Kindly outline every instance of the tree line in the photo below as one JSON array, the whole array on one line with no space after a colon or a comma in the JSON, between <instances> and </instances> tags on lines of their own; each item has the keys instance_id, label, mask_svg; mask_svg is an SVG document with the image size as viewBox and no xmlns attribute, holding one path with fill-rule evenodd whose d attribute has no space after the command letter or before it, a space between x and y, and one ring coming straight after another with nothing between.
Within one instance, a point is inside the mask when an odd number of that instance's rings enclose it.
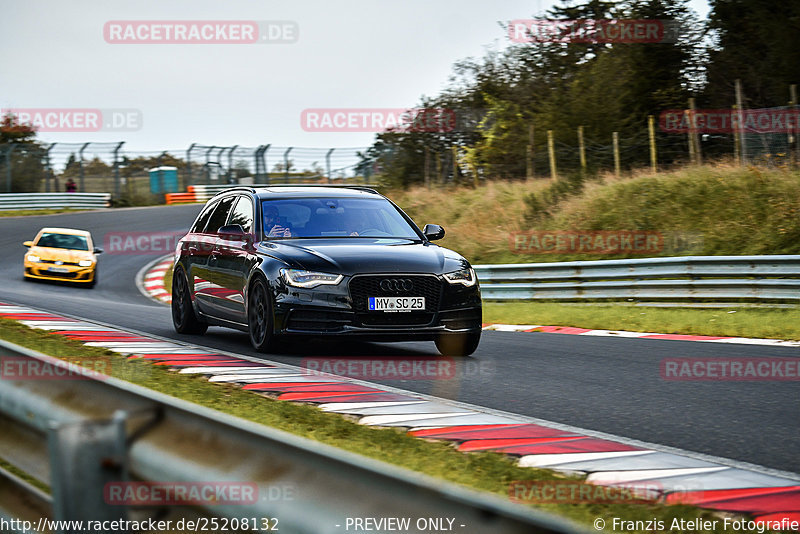
<instances>
[{"instance_id":1,"label":"tree line","mask_svg":"<svg viewBox=\"0 0 800 534\"><path fill-rule=\"evenodd\" d=\"M455 64L447 88L435 97L423 97L417 108L480 112L474 128L382 132L362 155L363 164L377 168L388 182L405 186L427 182L433 176L455 182L491 178L525 178L533 154L538 162L548 153L546 130L556 139L577 146L576 133L580 126L587 146L610 145L613 131L637 148L622 155L625 167L647 166L647 117L671 109L687 109L688 98L695 98L698 109L730 109L735 102L735 80L741 80L745 108L784 106L789 102L789 87L800 79L800 3L774 0L711 0L709 17L702 21L683 0L563 1L538 19L554 21L597 20L647 20L674 21L677 29L673 42L613 43L563 39L549 42L511 42L502 49L488 51L483 57L463 59ZM685 138L659 131L659 159L665 162L684 161L689 153ZM710 138L703 148L709 156L730 153L730 140ZM609 167L610 152L598 150L588 168ZM576 156L568 163L573 171L578 165Z\"/></svg>"}]
</instances>

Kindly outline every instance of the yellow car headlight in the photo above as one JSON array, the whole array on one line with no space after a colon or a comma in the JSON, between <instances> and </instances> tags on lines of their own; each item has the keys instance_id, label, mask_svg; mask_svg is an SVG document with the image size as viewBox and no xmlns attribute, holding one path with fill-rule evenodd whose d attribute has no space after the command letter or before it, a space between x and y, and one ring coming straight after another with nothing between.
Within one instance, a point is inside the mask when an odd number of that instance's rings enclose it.
<instances>
[{"instance_id":1,"label":"yellow car headlight","mask_svg":"<svg viewBox=\"0 0 800 534\"><path fill-rule=\"evenodd\" d=\"M92 260L82 260L77 264L81 267L88 267L92 265Z\"/></svg>"},{"instance_id":2,"label":"yellow car headlight","mask_svg":"<svg viewBox=\"0 0 800 534\"><path fill-rule=\"evenodd\" d=\"M27 256L27 260L33 263L36 263L40 262L40 257L31 254Z\"/></svg>"}]
</instances>

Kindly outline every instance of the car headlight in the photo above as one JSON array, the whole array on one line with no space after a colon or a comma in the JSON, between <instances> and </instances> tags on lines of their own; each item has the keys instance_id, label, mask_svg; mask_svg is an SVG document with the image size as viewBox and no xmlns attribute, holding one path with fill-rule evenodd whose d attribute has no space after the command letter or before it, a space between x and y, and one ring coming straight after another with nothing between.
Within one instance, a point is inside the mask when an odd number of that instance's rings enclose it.
<instances>
[{"instance_id":1,"label":"car headlight","mask_svg":"<svg viewBox=\"0 0 800 534\"><path fill-rule=\"evenodd\" d=\"M41 261L39 256L33 255L28 255L27 258L28 261L35 263L37 263Z\"/></svg>"},{"instance_id":2,"label":"car headlight","mask_svg":"<svg viewBox=\"0 0 800 534\"><path fill-rule=\"evenodd\" d=\"M467 287L473 286L477 281L476 274L472 268L468 268L457 271L444 274L445 280L452 284L461 284Z\"/></svg>"},{"instance_id":3,"label":"car headlight","mask_svg":"<svg viewBox=\"0 0 800 534\"><path fill-rule=\"evenodd\" d=\"M339 274L333 274L303 270L291 269L282 269L281 273L287 284L295 287L310 288L316 287L320 285L336 285L343 279L343 275Z\"/></svg>"},{"instance_id":4,"label":"car headlight","mask_svg":"<svg viewBox=\"0 0 800 534\"><path fill-rule=\"evenodd\" d=\"M77 264L81 267L88 267L92 265L92 260L82 260Z\"/></svg>"}]
</instances>

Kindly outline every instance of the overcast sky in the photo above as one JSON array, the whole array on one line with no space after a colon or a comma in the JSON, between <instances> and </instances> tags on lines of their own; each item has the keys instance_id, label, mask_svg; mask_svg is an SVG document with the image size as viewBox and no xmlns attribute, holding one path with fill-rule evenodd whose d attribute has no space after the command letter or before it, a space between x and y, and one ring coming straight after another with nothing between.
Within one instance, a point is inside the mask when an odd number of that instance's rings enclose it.
<instances>
[{"instance_id":1,"label":"overcast sky","mask_svg":"<svg viewBox=\"0 0 800 534\"><path fill-rule=\"evenodd\" d=\"M375 137L373 133L309 132L301 128L301 113L309 108L404 108L416 105L422 95L434 96L446 86L454 61L483 55L487 47L505 48L507 37L498 22L540 15L553 4L547 0L419 0L197 1L120 1L0 0L0 109L82 108L108 110L133 109L142 122L136 131L40 132L39 138L48 142L125 141L127 151L185 149L190 143L253 146L269 143L282 146L325 147L369 146ZM282 44L109 44L102 31L107 21L204 20L290 21L299 29L295 42ZM709 12L706 0L692 0L691 5L703 18Z\"/></svg>"}]
</instances>

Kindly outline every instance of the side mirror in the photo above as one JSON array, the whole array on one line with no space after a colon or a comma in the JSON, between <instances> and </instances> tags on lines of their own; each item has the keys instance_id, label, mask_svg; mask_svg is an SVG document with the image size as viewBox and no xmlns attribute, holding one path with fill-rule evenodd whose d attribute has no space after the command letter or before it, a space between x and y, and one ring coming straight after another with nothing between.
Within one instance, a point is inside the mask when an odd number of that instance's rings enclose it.
<instances>
[{"instance_id":1,"label":"side mirror","mask_svg":"<svg viewBox=\"0 0 800 534\"><path fill-rule=\"evenodd\" d=\"M440 226L436 224L426 224L423 229L423 233L428 240L431 241L442 239L445 235L445 230Z\"/></svg>"},{"instance_id":2,"label":"side mirror","mask_svg":"<svg viewBox=\"0 0 800 534\"><path fill-rule=\"evenodd\" d=\"M33 246L33 242L31 241L25 241L24 243L23 241L23 246L29 248Z\"/></svg>"},{"instance_id":3,"label":"side mirror","mask_svg":"<svg viewBox=\"0 0 800 534\"><path fill-rule=\"evenodd\" d=\"M242 226L238 224L233 224L220 227L217 232L220 237L226 239L241 239L245 234L244 230Z\"/></svg>"},{"instance_id":4,"label":"side mirror","mask_svg":"<svg viewBox=\"0 0 800 534\"><path fill-rule=\"evenodd\" d=\"M95 254L99 254L104 252L103 249L96 247L94 247L93 252Z\"/></svg>"}]
</instances>

